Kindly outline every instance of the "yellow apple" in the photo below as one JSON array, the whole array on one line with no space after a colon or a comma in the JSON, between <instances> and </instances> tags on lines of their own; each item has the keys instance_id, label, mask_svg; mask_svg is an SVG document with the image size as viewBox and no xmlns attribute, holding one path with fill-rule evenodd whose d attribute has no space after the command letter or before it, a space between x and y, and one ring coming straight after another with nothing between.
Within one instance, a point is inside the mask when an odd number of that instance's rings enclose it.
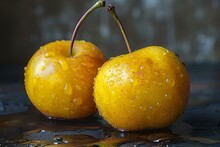
<instances>
[{"instance_id":1,"label":"yellow apple","mask_svg":"<svg viewBox=\"0 0 220 147\"><path fill-rule=\"evenodd\" d=\"M131 50L124 30L114 10L114 6L109 5L108 10L112 15L118 24L124 37L129 53L127 54L115 57L104 63L97 74L94 85L94 96L97 107L101 116L111 125L115 128L128 131L133 130L161 128L167 127L176 121L183 112L187 105L190 91L190 82L189 75L184 65L176 55L171 51L165 48L157 46L151 46L140 49L133 52Z\"/></svg>"},{"instance_id":2,"label":"yellow apple","mask_svg":"<svg viewBox=\"0 0 220 147\"><path fill-rule=\"evenodd\" d=\"M168 126L175 122L177 118L181 115L187 105L190 87L189 82L189 76L184 65L174 53L164 48L156 46L150 46L152 47L147 47L128 54L115 57L105 63L100 69L96 77L94 91L95 102L100 113L113 127L124 130L136 130L150 128L163 128Z\"/></svg>"},{"instance_id":3,"label":"yellow apple","mask_svg":"<svg viewBox=\"0 0 220 147\"><path fill-rule=\"evenodd\" d=\"M76 119L84 117L93 114L96 110L92 95L93 91L93 80L97 74L97 70L104 62L104 57L102 53L96 46L91 43L83 41L75 41L73 49L75 49L71 58L69 55L69 51L70 41L56 41L43 46L33 55L28 64L25 71L25 87L29 98L35 107L46 116L59 119Z\"/></svg>"}]
</instances>

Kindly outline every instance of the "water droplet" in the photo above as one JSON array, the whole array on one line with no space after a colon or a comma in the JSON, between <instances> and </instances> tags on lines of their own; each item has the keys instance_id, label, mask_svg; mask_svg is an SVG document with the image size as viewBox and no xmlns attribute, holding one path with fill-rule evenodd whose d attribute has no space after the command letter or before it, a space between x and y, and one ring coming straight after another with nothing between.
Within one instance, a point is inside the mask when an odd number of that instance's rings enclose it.
<instances>
[{"instance_id":1,"label":"water droplet","mask_svg":"<svg viewBox=\"0 0 220 147\"><path fill-rule=\"evenodd\" d=\"M111 87L112 86L114 85L114 81L110 81L109 83Z\"/></svg>"},{"instance_id":2,"label":"water droplet","mask_svg":"<svg viewBox=\"0 0 220 147\"><path fill-rule=\"evenodd\" d=\"M83 101L82 98L78 97L80 98L76 98L72 101L77 105L81 105Z\"/></svg>"},{"instance_id":3,"label":"water droplet","mask_svg":"<svg viewBox=\"0 0 220 147\"><path fill-rule=\"evenodd\" d=\"M154 75L158 76L159 75L158 72L154 72Z\"/></svg>"},{"instance_id":4,"label":"water droplet","mask_svg":"<svg viewBox=\"0 0 220 147\"><path fill-rule=\"evenodd\" d=\"M179 68L181 67L177 66L177 70L181 69Z\"/></svg>"},{"instance_id":5,"label":"water droplet","mask_svg":"<svg viewBox=\"0 0 220 147\"><path fill-rule=\"evenodd\" d=\"M41 70L45 70L45 66L43 64L41 67Z\"/></svg>"},{"instance_id":6,"label":"water droplet","mask_svg":"<svg viewBox=\"0 0 220 147\"><path fill-rule=\"evenodd\" d=\"M48 119L52 120L54 118L49 116L48 115Z\"/></svg>"},{"instance_id":7,"label":"water droplet","mask_svg":"<svg viewBox=\"0 0 220 147\"><path fill-rule=\"evenodd\" d=\"M169 85L172 87L174 87L175 83L175 80L171 80Z\"/></svg>"},{"instance_id":8,"label":"water droplet","mask_svg":"<svg viewBox=\"0 0 220 147\"><path fill-rule=\"evenodd\" d=\"M167 53L165 52L163 53L164 57Z\"/></svg>"},{"instance_id":9,"label":"water droplet","mask_svg":"<svg viewBox=\"0 0 220 147\"><path fill-rule=\"evenodd\" d=\"M150 106L149 108L150 112L152 110L152 106Z\"/></svg>"},{"instance_id":10,"label":"water droplet","mask_svg":"<svg viewBox=\"0 0 220 147\"><path fill-rule=\"evenodd\" d=\"M174 87L175 83L175 80L173 79L168 79L168 78L165 80L167 84L171 87Z\"/></svg>"},{"instance_id":11,"label":"water droplet","mask_svg":"<svg viewBox=\"0 0 220 147\"><path fill-rule=\"evenodd\" d=\"M92 63L88 63L86 64L87 68L93 68L95 65Z\"/></svg>"},{"instance_id":12,"label":"water droplet","mask_svg":"<svg viewBox=\"0 0 220 147\"><path fill-rule=\"evenodd\" d=\"M183 76L183 74L180 74L181 79Z\"/></svg>"},{"instance_id":13,"label":"water droplet","mask_svg":"<svg viewBox=\"0 0 220 147\"><path fill-rule=\"evenodd\" d=\"M145 66L140 66L141 71L144 67Z\"/></svg>"},{"instance_id":14,"label":"water droplet","mask_svg":"<svg viewBox=\"0 0 220 147\"><path fill-rule=\"evenodd\" d=\"M117 63L113 66L118 67L120 65Z\"/></svg>"},{"instance_id":15,"label":"water droplet","mask_svg":"<svg viewBox=\"0 0 220 147\"><path fill-rule=\"evenodd\" d=\"M24 71L28 70L27 69L27 67L24 67Z\"/></svg>"},{"instance_id":16,"label":"water droplet","mask_svg":"<svg viewBox=\"0 0 220 147\"><path fill-rule=\"evenodd\" d=\"M45 133L47 131L45 130L40 130L41 133Z\"/></svg>"},{"instance_id":17,"label":"water droplet","mask_svg":"<svg viewBox=\"0 0 220 147\"><path fill-rule=\"evenodd\" d=\"M111 74L108 76L113 77L114 77L114 74L113 73L109 73Z\"/></svg>"},{"instance_id":18,"label":"water droplet","mask_svg":"<svg viewBox=\"0 0 220 147\"><path fill-rule=\"evenodd\" d=\"M57 137L56 137L52 140L54 140L54 144L57 145L58 144L62 144L63 142L63 138Z\"/></svg>"},{"instance_id":19,"label":"water droplet","mask_svg":"<svg viewBox=\"0 0 220 147\"><path fill-rule=\"evenodd\" d=\"M49 52L45 54L46 59L47 58L52 57L56 54L53 52Z\"/></svg>"},{"instance_id":20,"label":"water droplet","mask_svg":"<svg viewBox=\"0 0 220 147\"><path fill-rule=\"evenodd\" d=\"M131 73L132 72L134 73L138 71L135 69L131 69Z\"/></svg>"},{"instance_id":21,"label":"water droplet","mask_svg":"<svg viewBox=\"0 0 220 147\"><path fill-rule=\"evenodd\" d=\"M116 95L115 91L112 91L112 96L115 96Z\"/></svg>"},{"instance_id":22,"label":"water droplet","mask_svg":"<svg viewBox=\"0 0 220 147\"><path fill-rule=\"evenodd\" d=\"M134 80L132 79L130 79L131 84Z\"/></svg>"},{"instance_id":23,"label":"water droplet","mask_svg":"<svg viewBox=\"0 0 220 147\"><path fill-rule=\"evenodd\" d=\"M157 106L160 106L160 103L158 101Z\"/></svg>"},{"instance_id":24,"label":"water droplet","mask_svg":"<svg viewBox=\"0 0 220 147\"><path fill-rule=\"evenodd\" d=\"M140 106L139 105L139 109L142 109L140 110L145 111L146 109L146 107Z\"/></svg>"},{"instance_id":25,"label":"water droplet","mask_svg":"<svg viewBox=\"0 0 220 147\"><path fill-rule=\"evenodd\" d=\"M71 95L72 93L72 89L71 85L67 84L66 84L64 88L64 93L67 95Z\"/></svg>"},{"instance_id":26,"label":"water droplet","mask_svg":"<svg viewBox=\"0 0 220 147\"><path fill-rule=\"evenodd\" d=\"M168 95L169 94L165 94L165 99Z\"/></svg>"},{"instance_id":27,"label":"water droplet","mask_svg":"<svg viewBox=\"0 0 220 147\"><path fill-rule=\"evenodd\" d=\"M62 70L64 71L68 70L68 66L67 62L63 59L59 59L59 61L58 61L61 66Z\"/></svg>"},{"instance_id":28,"label":"water droplet","mask_svg":"<svg viewBox=\"0 0 220 147\"><path fill-rule=\"evenodd\" d=\"M63 109L69 111L71 109L67 107Z\"/></svg>"},{"instance_id":29,"label":"water droplet","mask_svg":"<svg viewBox=\"0 0 220 147\"><path fill-rule=\"evenodd\" d=\"M82 89L79 85L76 85L76 89L79 91L83 90Z\"/></svg>"},{"instance_id":30,"label":"water droplet","mask_svg":"<svg viewBox=\"0 0 220 147\"><path fill-rule=\"evenodd\" d=\"M100 66L97 70L99 71L100 70Z\"/></svg>"}]
</instances>

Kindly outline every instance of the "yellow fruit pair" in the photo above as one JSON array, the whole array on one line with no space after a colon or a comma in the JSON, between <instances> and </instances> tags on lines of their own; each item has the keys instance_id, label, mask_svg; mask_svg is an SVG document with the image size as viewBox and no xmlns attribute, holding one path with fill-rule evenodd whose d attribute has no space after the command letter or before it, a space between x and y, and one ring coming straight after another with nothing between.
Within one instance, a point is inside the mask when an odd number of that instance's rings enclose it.
<instances>
[{"instance_id":1,"label":"yellow fruit pair","mask_svg":"<svg viewBox=\"0 0 220 147\"><path fill-rule=\"evenodd\" d=\"M162 47L154 46L147 47L133 52L132 53L124 31L111 5L108 9L118 23L124 37L129 50L129 54L119 56L112 58L106 62L103 53L94 45L88 42L82 41L74 41L77 30L83 20L80 20L73 34L71 42L67 41L57 41L46 45L40 48L31 58L26 68L25 75L25 87L29 98L36 108L46 116L59 119L79 119L90 115L96 112L96 107L103 118L115 128L123 130L137 130L151 128L162 128L171 125L183 113L188 101L190 88L190 83L189 76L185 67L180 60L173 52ZM99 1L84 15L86 16L98 7L104 6L103 1Z\"/></svg>"}]
</instances>

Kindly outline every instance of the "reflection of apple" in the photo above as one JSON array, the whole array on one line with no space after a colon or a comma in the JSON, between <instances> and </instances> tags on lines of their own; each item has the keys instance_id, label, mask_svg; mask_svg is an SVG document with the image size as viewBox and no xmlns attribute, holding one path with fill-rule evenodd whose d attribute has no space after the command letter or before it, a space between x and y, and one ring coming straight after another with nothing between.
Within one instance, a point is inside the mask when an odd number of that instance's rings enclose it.
<instances>
[{"instance_id":1,"label":"reflection of apple","mask_svg":"<svg viewBox=\"0 0 220 147\"><path fill-rule=\"evenodd\" d=\"M84 117L94 113L96 109L92 94L93 92L93 81L97 73L97 69L104 63L104 58L103 54L96 46L91 43L83 41L74 41L77 30L84 18L92 11L99 7L103 6L103 1L98 1L83 17L79 22L75 30L71 41L59 41L53 42L43 46L33 55L28 64L25 71L25 87L29 98L35 107L41 112L47 116L52 118L65 119L76 119Z\"/></svg>"},{"instance_id":2,"label":"reflection of apple","mask_svg":"<svg viewBox=\"0 0 220 147\"><path fill-rule=\"evenodd\" d=\"M128 130L136 130L150 128L162 128L171 125L183 112L187 104L189 96L189 76L184 65L174 53L162 47L156 46L150 46L127 54L112 58L112 59L104 63L97 74L94 86L94 96L97 107L100 113L107 122L117 129ZM112 8L108 10L116 16L116 15ZM119 22L118 18L114 17L118 23Z\"/></svg>"}]
</instances>

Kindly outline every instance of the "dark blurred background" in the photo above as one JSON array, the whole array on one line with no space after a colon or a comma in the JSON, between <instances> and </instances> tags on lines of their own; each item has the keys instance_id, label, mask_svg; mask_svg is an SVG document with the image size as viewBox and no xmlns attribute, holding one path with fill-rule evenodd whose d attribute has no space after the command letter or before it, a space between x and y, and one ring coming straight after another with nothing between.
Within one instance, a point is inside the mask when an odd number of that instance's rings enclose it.
<instances>
[{"instance_id":1,"label":"dark blurred background","mask_svg":"<svg viewBox=\"0 0 220 147\"><path fill-rule=\"evenodd\" d=\"M106 0L107 4L112 3L115 5L117 13L125 27L131 45L134 50L151 45L160 45L168 48L179 54L183 61L188 64L199 63L216 63L220 61L220 0L140 0L136 1L132 0ZM13 73L15 68L23 74L23 68L27 63L30 58L39 47L49 42L57 40L69 40L76 23L86 10L96 2L96 0L85 0L81 1L71 0L0 0L0 11L1 21L0 25L1 35L1 39L0 65L4 67L3 69L13 66L11 73ZM123 53L128 53L121 34L112 17L103 9L99 9L94 12L83 24L76 39L89 41L101 48L107 57L116 56Z\"/></svg>"}]
</instances>

